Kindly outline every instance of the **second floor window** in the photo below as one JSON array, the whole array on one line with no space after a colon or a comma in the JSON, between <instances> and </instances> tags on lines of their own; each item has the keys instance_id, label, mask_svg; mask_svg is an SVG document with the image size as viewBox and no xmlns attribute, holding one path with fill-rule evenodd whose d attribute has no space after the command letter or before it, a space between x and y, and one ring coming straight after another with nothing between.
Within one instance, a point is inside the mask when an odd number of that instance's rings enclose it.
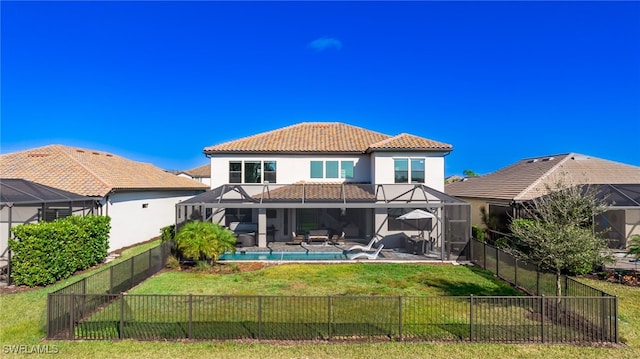
<instances>
[{"instance_id":1,"label":"second floor window","mask_svg":"<svg viewBox=\"0 0 640 359\"><path fill-rule=\"evenodd\" d=\"M395 183L425 183L425 158L408 159L410 158L395 158L394 161L394 173Z\"/></svg>"},{"instance_id":2,"label":"second floor window","mask_svg":"<svg viewBox=\"0 0 640 359\"><path fill-rule=\"evenodd\" d=\"M339 161L310 161L310 178L322 178L337 179L339 178L350 179L354 178L354 161Z\"/></svg>"},{"instance_id":3,"label":"second floor window","mask_svg":"<svg viewBox=\"0 0 640 359\"><path fill-rule=\"evenodd\" d=\"M229 161L229 183L276 183L276 161Z\"/></svg>"}]
</instances>

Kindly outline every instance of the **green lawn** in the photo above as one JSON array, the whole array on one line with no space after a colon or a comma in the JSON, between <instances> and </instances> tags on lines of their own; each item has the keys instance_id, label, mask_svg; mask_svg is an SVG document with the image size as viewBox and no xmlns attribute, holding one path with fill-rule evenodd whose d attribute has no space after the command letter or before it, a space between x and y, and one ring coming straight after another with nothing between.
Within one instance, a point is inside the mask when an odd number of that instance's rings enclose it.
<instances>
[{"instance_id":1,"label":"green lawn","mask_svg":"<svg viewBox=\"0 0 640 359\"><path fill-rule=\"evenodd\" d=\"M162 357L180 358L203 357L230 358L361 358L365 357L388 358L468 358L485 357L510 358L637 358L640 354L640 289L597 281L582 280L588 284L619 297L620 335L627 345L620 348L577 347L565 345L438 343L397 343L391 342L363 344L208 342L116 341L43 341L47 293L68 284L68 280L55 285L22 293L0 296L0 341L3 345L43 345L56 346L59 354L66 358L119 358ZM312 274L306 266L285 266L271 267L266 270L225 275L213 275L178 273L163 273L138 286L132 293L156 293L163 287L165 292L203 294L277 294L316 295L338 294L427 295L466 295L470 292L487 295L508 294L511 289L480 270L465 266L448 266L394 265L359 264L346 266L325 265ZM149 248L134 248L123 254L122 260ZM197 279L198 285L194 287L194 281L185 279Z\"/></svg>"},{"instance_id":2,"label":"green lawn","mask_svg":"<svg viewBox=\"0 0 640 359\"><path fill-rule=\"evenodd\" d=\"M289 264L269 267L262 270L222 275L217 275L177 272L166 272L156 275L129 292L131 294L200 294L223 295L298 295L315 296L338 295L439 296L494 295L522 295L506 283L497 279L483 270L472 266L405 264Z\"/></svg>"}]
</instances>

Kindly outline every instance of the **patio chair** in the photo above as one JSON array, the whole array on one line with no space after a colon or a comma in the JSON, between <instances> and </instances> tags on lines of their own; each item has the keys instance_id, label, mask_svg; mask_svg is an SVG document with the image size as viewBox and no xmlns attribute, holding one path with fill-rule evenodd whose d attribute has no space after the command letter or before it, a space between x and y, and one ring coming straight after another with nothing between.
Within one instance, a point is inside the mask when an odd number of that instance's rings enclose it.
<instances>
[{"instance_id":1,"label":"patio chair","mask_svg":"<svg viewBox=\"0 0 640 359\"><path fill-rule=\"evenodd\" d=\"M289 242L286 242L287 245L302 245L305 241L305 237L302 235L297 235L296 232L291 231L291 239L293 239Z\"/></svg>"},{"instance_id":2,"label":"patio chair","mask_svg":"<svg viewBox=\"0 0 640 359\"><path fill-rule=\"evenodd\" d=\"M340 236L338 235L337 234L332 236L331 241L330 239L331 244L339 245L340 244L345 244L346 240L345 238L346 238L345 232L341 232L343 233Z\"/></svg>"},{"instance_id":3,"label":"patio chair","mask_svg":"<svg viewBox=\"0 0 640 359\"><path fill-rule=\"evenodd\" d=\"M373 237L369 243L365 246L359 245L355 245L346 250L347 252L356 250L358 249L363 251L364 252L370 251L372 250L372 246L377 242L377 238L375 237Z\"/></svg>"},{"instance_id":4,"label":"patio chair","mask_svg":"<svg viewBox=\"0 0 640 359\"><path fill-rule=\"evenodd\" d=\"M384 246L384 244L381 244L376 251L372 253L362 252L356 254L348 257L352 260L359 259L377 259L379 254Z\"/></svg>"}]
</instances>

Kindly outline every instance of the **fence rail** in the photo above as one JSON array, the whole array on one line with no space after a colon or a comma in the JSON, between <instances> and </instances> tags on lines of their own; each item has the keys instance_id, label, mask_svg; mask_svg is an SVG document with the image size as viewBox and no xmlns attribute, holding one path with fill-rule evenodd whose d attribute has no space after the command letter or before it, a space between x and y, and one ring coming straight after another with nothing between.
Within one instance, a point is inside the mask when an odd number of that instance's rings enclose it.
<instances>
[{"instance_id":1,"label":"fence rail","mask_svg":"<svg viewBox=\"0 0 640 359\"><path fill-rule=\"evenodd\" d=\"M72 331L75 323L106 304L110 301L109 296L94 296L98 294L118 294L128 290L145 280L165 267L167 258L170 252L171 242L164 242L159 245L126 260L106 268L58 290L48 294L47 307L47 337L55 336L58 331Z\"/></svg>"},{"instance_id":2,"label":"fence rail","mask_svg":"<svg viewBox=\"0 0 640 359\"><path fill-rule=\"evenodd\" d=\"M502 278L530 292L536 296L506 297L486 296L442 297L329 296L325 297L301 296L216 296L194 295L137 295L123 293L163 268L170 249L168 242L50 294L47 303L47 337L59 339L136 339L143 340L214 339L303 340L414 340L555 343L618 343L617 298L568 278L563 279L565 296L555 298L555 276L537 272L534 267L513 258L493 247L474 241L472 245L472 260Z\"/></svg>"},{"instance_id":3,"label":"fence rail","mask_svg":"<svg viewBox=\"0 0 640 359\"><path fill-rule=\"evenodd\" d=\"M615 297L564 297L559 302L557 297L538 296L534 297L431 297L339 296L317 297L295 296L209 296L202 295L50 294L60 302L68 305L71 326L51 327L52 338L63 339L104 340L127 339L150 340L204 339L313 340L419 340L555 343L616 342L615 309L617 305ZM590 305L596 305L604 309L597 318Z\"/></svg>"},{"instance_id":4,"label":"fence rail","mask_svg":"<svg viewBox=\"0 0 640 359\"><path fill-rule=\"evenodd\" d=\"M538 271L536 266L518 260L514 256L495 247L479 241L475 239L471 239L471 260L474 264L492 272L493 274L515 286L524 290L532 295L540 295L552 296L556 295L556 285L558 277L552 273L546 273ZM596 288L587 285L567 276L560 276L562 296L575 296L586 297L607 296L611 297L611 295Z\"/></svg>"}]
</instances>

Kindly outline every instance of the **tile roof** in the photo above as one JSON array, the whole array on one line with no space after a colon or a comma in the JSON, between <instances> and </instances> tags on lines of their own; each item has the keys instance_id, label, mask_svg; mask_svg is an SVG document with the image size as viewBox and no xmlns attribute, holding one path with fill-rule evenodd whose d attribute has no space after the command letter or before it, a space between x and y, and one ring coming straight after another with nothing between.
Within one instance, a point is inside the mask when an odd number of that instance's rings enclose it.
<instances>
[{"instance_id":1,"label":"tile roof","mask_svg":"<svg viewBox=\"0 0 640 359\"><path fill-rule=\"evenodd\" d=\"M210 178L211 176L211 165L210 163L205 165L194 168L189 170L181 171L181 173L185 173L191 176L191 177L206 178Z\"/></svg>"},{"instance_id":2,"label":"tile roof","mask_svg":"<svg viewBox=\"0 0 640 359\"><path fill-rule=\"evenodd\" d=\"M220 144L204 148L204 154L253 153L306 153L311 152L334 153L363 153L369 150L388 150L392 149L399 150L451 150L451 145L446 144L419 137L406 134L402 134L395 137L354 126L336 122L304 122L298 124Z\"/></svg>"},{"instance_id":3,"label":"tile roof","mask_svg":"<svg viewBox=\"0 0 640 359\"><path fill-rule=\"evenodd\" d=\"M445 192L456 197L487 198L522 201L527 201L547 193L546 185L554 185L557 180L565 177L566 181L575 184L635 184L640 183L640 167L583 155L575 153L564 154L525 159L503 168L495 172L479 177L473 177L461 182L450 183L445 186Z\"/></svg>"},{"instance_id":4,"label":"tile roof","mask_svg":"<svg viewBox=\"0 0 640 359\"><path fill-rule=\"evenodd\" d=\"M7 154L0 155L0 175L4 178L21 178L64 190L88 196L103 196L113 189L164 190L188 190L207 189L208 186L190 179L173 175L153 165L134 161L109 153L60 145L51 145Z\"/></svg>"},{"instance_id":5,"label":"tile roof","mask_svg":"<svg viewBox=\"0 0 640 359\"><path fill-rule=\"evenodd\" d=\"M339 201L343 200L356 201L375 201L375 195L371 190L371 185L348 184L306 183L304 184L296 184L288 185L271 190L263 196L262 194L252 196L257 199L280 201L287 200L295 200L299 201L303 199L306 201Z\"/></svg>"},{"instance_id":6,"label":"tile roof","mask_svg":"<svg viewBox=\"0 0 640 359\"><path fill-rule=\"evenodd\" d=\"M401 134L370 145L369 150L401 150L405 149L414 150L431 150L435 149L448 150L452 150L452 145L424 138L404 133Z\"/></svg>"}]
</instances>

